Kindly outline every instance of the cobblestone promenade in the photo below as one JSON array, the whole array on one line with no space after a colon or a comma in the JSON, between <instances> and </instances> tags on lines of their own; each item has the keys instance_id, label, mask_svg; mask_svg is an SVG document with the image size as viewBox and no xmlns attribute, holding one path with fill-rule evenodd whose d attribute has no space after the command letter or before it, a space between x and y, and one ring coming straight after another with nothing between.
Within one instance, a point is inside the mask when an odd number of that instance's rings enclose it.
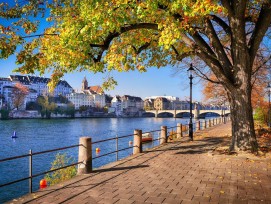
<instances>
[{"instance_id":1,"label":"cobblestone promenade","mask_svg":"<svg viewBox=\"0 0 271 204\"><path fill-rule=\"evenodd\" d=\"M136 155L107 166L88 175L79 176L67 182L43 190L12 201L9 203L46 203L50 204L57 203L93 204L98 203L121 203L125 204L136 203L163 203L168 204L187 203L191 204L198 203L234 203L239 204L248 203L271 203L271 158L262 158L246 155L229 155L219 154L212 150L223 144L230 134L230 124L222 124L196 134L194 142L187 142L185 137L180 141L166 144L159 148ZM204 137L196 135L203 135Z\"/></svg>"}]
</instances>

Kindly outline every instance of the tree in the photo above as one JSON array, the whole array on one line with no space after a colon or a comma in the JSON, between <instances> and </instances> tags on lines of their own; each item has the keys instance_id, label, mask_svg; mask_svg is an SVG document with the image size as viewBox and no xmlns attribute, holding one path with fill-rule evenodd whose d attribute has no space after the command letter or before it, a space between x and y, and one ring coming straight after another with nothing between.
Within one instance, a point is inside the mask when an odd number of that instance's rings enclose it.
<instances>
[{"instance_id":1,"label":"tree","mask_svg":"<svg viewBox=\"0 0 271 204\"><path fill-rule=\"evenodd\" d=\"M23 65L17 70L26 73L32 73L37 70L43 73L49 70L53 71L51 84L53 87L64 73L76 70L89 70L95 72L109 72L113 70L123 71L136 70L143 72L149 67L154 66L158 68L168 65L176 65L185 58L191 56L204 62L218 79L212 82L220 84L224 87L231 107L232 131L232 138L231 151L239 149L257 151L257 145L252 114L251 96L252 88L252 78L270 59L269 47L267 42L271 20L271 4L269 0L177 0L173 1L159 0L150 0L140 1L136 0L124 1L119 0L109 1L83 0L55 0L47 5L51 10L50 17L46 20L55 22L50 28L46 29L44 33L34 40L25 42L22 49L17 56L17 63ZM10 38L15 38L18 34L11 35L6 31L7 35L2 53L6 55L10 54L5 47L10 42ZM210 80L206 74L206 69L197 66L197 73L206 79ZM20 14L24 15L32 12L21 6ZM109 86L116 82L110 77L105 85ZM29 3L36 8L42 7L38 4ZM269 60L256 61L256 57ZM8 12L10 16L12 12Z\"/></svg>"},{"instance_id":2,"label":"tree","mask_svg":"<svg viewBox=\"0 0 271 204\"><path fill-rule=\"evenodd\" d=\"M49 119L51 117L51 113L55 110L57 106L56 105L53 101L53 98L49 96L45 95L46 96L39 96L37 100L39 105L41 106L41 114L43 118L44 116Z\"/></svg>"},{"instance_id":3,"label":"tree","mask_svg":"<svg viewBox=\"0 0 271 204\"><path fill-rule=\"evenodd\" d=\"M26 105L26 110L41 110L41 108L37 102L35 101L30 101L32 102L28 102Z\"/></svg>"},{"instance_id":4,"label":"tree","mask_svg":"<svg viewBox=\"0 0 271 204\"><path fill-rule=\"evenodd\" d=\"M88 110L88 107L84 105L81 105L79 108L79 113L81 113Z\"/></svg>"},{"instance_id":5,"label":"tree","mask_svg":"<svg viewBox=\"0 0 271 204\"><path fill-rule=\"evenodd\" d=\"M28 95L29 91L28 87L27 87L20 83L16 83L13 88L12 93L12 99L13 107L17 109L18 110L24 103L26 96Z\"/></svg>"},{"instance_id":6,"label":"tree","mask_svg":"<svg viewBox=\"0 0 271 204\"><path fill-rule=\"evenodd\" d=\"M263 69L259 70L257 75L252 76L252 95L251 100L252 108L254 109L262 106L266 106L266 101L267 89L266 84L268 84L268 77L267 69ZM227 100L227 94L224 88L221 84L211 83L213 82L205 80L203 84L204 88L203 90L203 94L206 100L209 102L217 104L222 102L226 102ZM207 78L209 78L213 81L217 81L217 79L214 74L212 74Z\"/></svg>"},{"instance_id":7,"label":"tree","mask_svg":"<svg viewBox=\"0 0 271 204\"><path fill-rule=\"evenodd\" d=\"M75 114L75 107L73 103L68 103L66 109L65 113L67 114L65 115L68 115L72 118L74 118Z\"/></svg>"}]
</instances>

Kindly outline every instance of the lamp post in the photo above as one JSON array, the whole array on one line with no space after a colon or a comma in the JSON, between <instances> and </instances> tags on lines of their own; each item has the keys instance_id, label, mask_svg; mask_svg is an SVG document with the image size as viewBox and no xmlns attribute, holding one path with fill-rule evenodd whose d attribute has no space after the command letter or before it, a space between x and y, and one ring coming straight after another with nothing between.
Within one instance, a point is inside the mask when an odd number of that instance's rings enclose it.
<instances>
[{"instance_id":1,"label":"lamp post","mask_svg":"<svg viewBox=\"0 0 271 204\"><path fill-rule=\"evenodd\" d=\"M226 124L226 118L225 111L226 113L225 104L225 98L223 101L223 111L224 109L223 120L224 124Z\"/></svg>"},{"instance_id":2,"label":"lamp post","mask_svg":"<svg viewBox=\"0 0 271 204\"><path fill-rule=\"evenodd\" d=\"M193 130L192 115L192 86L193 82L192 84L193 74L194 70L192 64L190 64L190 68L186 71L188 71L188 73L190 81L190 112L189 127L189 137L192 142L193 140Z\"/></svg>"},{"instance_id":3,"label":"lamp post","mask_svg":"<svg viewBox=\"0 0 271 204\"><path fill-rule=\"evenodd\" d=\"M268 93L268 126L270 129L270 97L271 87L269 82L267 87L268 91L267 89Z\"/></svg>"}]
</instances>

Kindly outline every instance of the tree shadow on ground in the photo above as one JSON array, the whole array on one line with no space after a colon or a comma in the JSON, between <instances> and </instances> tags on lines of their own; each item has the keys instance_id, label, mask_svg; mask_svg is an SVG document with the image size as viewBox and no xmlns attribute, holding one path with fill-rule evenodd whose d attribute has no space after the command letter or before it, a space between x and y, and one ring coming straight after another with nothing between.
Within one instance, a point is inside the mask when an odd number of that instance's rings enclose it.
<instances>
[{"instance_id":1,"label":"tree shadow on ground","mask_svg":"<svg viewBox=\"0 0 271 204\"><path fill-rule=\"evenodd\" d=\"M102 169L97 169L92 171L92 173L98 173L115 171L128 170L142 168L146 168L150 166L148 165L139 165L135 166L121 167L110 168Z\"/></svg>"},{"instance_id":2,"label":"tree shadow on ground","mask_svg":"<svg viewBox=\"0 0 271 204\"><path fill-rule=\"evenodd\" d=\"M175 153L176 154L200 154L205 153L209 151L213 151L216 148L220 146L224 146L229 145L228 137L206 137L202 139L198 139L194 141L190 141L178 142L180 144L174 147L171 147L163 149L158 149L150 150L147 152L164 151L180 151Z\"/></svg>"}]
</instances>

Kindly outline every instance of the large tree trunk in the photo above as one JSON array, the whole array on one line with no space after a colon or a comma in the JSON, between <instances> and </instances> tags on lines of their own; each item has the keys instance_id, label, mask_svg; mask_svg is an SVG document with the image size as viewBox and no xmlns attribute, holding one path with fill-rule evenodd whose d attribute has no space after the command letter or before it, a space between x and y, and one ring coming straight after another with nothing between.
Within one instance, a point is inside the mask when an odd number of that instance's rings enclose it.
<instances>
[{"instance_id":1,"label":"large tree trunk","mask_svg":"<svg viewBox=\"0 0 271 204\"><path fill-rule=\"evenodd\" d=\"M243 80L242 87L231 90L231 92L228 91L228 93L230 104L232 127L232 142L230 148L231 151L245 150L249 150L252 152L257 152L258 146L255 133L254 126L253 114L251 102L251 86L249 82Z\"/></svg>"}]
</instances>

